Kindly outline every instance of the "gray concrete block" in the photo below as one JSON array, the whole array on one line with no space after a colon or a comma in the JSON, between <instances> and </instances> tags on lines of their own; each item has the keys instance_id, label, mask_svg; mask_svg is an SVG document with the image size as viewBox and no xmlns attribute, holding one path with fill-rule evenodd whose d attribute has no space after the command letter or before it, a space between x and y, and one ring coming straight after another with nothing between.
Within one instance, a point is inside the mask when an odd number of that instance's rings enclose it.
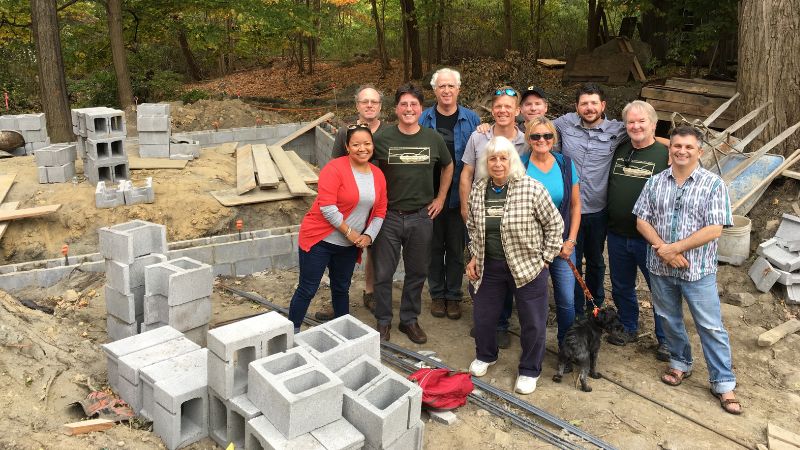
<instances>
[{"instance_id":1,"label":"gray concrete block","mask_svg":"<svg viewBox=\"0 0 800 450\"><path fill-rule=\"evenodd\" d=\"M233 263L234 272L233 275L240 277L267 270L272 269L272 258L270 257L262 258L250 259Z\"/></svg>"},{"instance_id":2,"label":"gray concrete block","mask_svg":"<svg viewBox=\"0 0 800 450\"><path fill-rule=\"evenodd\" d=\"M137 115L150 116L170 116L170 103L143 103L136 106Z\"/></svg>"},{"instance_id":3,"label":"gray concrete block","mask_svg":"<svg viewBox=\"0 0 800 450\"><path fill-rule=\"evenodd\" d=\"M236 448L245 448L245 435L246 423L254 418L262 415L261 411L247 399L246 395L240 395L227 401L228 412L227 419L227 436L228 442L233 442Z\"/></svg>"},{"instance_id":4,"label":"gray concrete block","mask_svg":"<svg viewBox=\"0 0 800 450\"><path fill-rule=\"evenodd\" d=\"M782 245L787 242L797 240L800 235L800 217L789 214L782 214L782 220L775 234L775 236Z\"/></svg>"},{"instance_id":5,"label":"gray concrete block","mask_svg":"<svg viewBox=\"0 0 800 450\"><path fill-rule=\"evenodd\" d=\"M124 197L124 186L125 180L121 180L118 185L111 187L107 187L105 181L98 181L95 193L95 203L97 208L112 208L123 205L125 204Z\"/></svg>"},{"instance_id":6,"label":"gray concrete block","mask_svg":"<svg viewBox=\"0 0 800 450\"><path fill-rule=\"evenodd\" d=\"M366 450L419 450L423 449L424 431L424 424L422 421L418 421L414 426L409 429L396 440L389 445L383 448L366 445L362 448Z\"/></svg>"},{"instance_id":7,"label":"gray concrete block","mask_svg":"<svg viewBox=\"0 0 800 450\"><path fill-rule=\"evenodd\" d=\"M766 241L758 246L757 253L765 258L774 266L785 271L793 272L800 268L800 253L796 252L791 252L780 246L778 241L775 237Z\"/></svg>"},{"instance_id":8,"label":"gray concrete block","mask_svg":"<svg viewBox=\"0 0 800 450\"><path fill-rule=\"evenodd\" d=\"M245 128L238 128L233 130L233 141L254 141L259 140L258 134L258 130L254 127L249 127Z\"/></svg>"},{"instance_id":9,"label":"gray concrete block","mask_svg":"<svg viewBox=\"0 0 800 450\"><path fill-rule=\"evenodd\" d=\"M205 373L207 370L207 349L201 348L146 367L142 368L140 372L140 382L142 386L142 405L139 414L145 417L149 420L153 420L153 411L155 399L155 387L160 384L176 378L183 377L189 374L195 374L201 376L198 372L201 371Z\"/></svg>"},{"instance_id":10,"label":"gray concrete block","mask_svg":"<svg viewBox=\"0 0 800 450\"><path fill-rule=\"evenodd\" d=\"M351 315L345 315L323 325L309 329L295 335L295 343L305 348L313 356L332 371L336 371L363 355L367 355L377 360L380 360L380 348L379 333Z\"/></svg>"},{"instance_id":11,"label":"gray concrete block","mask_svg":"<svg viewBox=\"0 0 800 450\"><path fill-rule=\"evenodd\" d=\"M169 158L169 144L139 144L139 156L142 158Z\"/></svg>"},{"instance_id":12,"label":"gray concrete block","mask_svg":"<svg viewBox=\"0 0 800 450\"><path fill-rule=\"evenodd\" d=\"M145 286L145 267L154 264L161 263L167 261L166 255L157 253L153 253L146 255L134 258L134 262L130 264L123 263L109 259L105 260L106 283L122 294L127 294L131 293L132 288L141 287Z\"/></svg>"},{"instance_id":13,"label":"gray concrete block","mask_svg":"<svg viewBox=\"0 0 800 450\"><path fill-rule=\"evenodd\" d=\"M166 235L166 226L140 220L135 220L108 227L99 228L99 242L100 252L104 258L132 265L137 257L155 253L165 254L167 250Z\"/></svg>"},{"instance_id":14,"label":"gray concrete block","mask_svg":"<svg viewBox=\"0 0 800 450\"><path fill-rule=\"evenodd\" d=\"M107 327L107 336L110 341L115 341L135 336L139 330L137 322L129 323L108 314L106 323Z\"/></svg>"},{"instance_id":15,"label":"gray concrete block","mask_svg":"<svg viewBox=\"0 0 800 450\"><path fill-rule=\"evenodd\" d=\"M794 273L785 271L778 269L772 269L776 270L779 274L778 283L785 285L789 285L800 284L800 272L796 272Z\"/></svg>"},{"instance_id":16,"label":"gray concrete block","mask_svg":"<svg viewBox=\"0 0 800 450\"><path fill-rule=\"evenodd\" d=\"M175 306L201 298L210 297L213 289L213 275L211 266L188 258L179 258L162 263L148 266L145 270L146 295L158 294L167 297L170 306Z\"/></svg>"},{"instance_id":17,"label":"gray concrete block","mask_svg":"<svg viewBox=\"0 0 800 450\"><path fill-rule=\"evenodd\" d=\"M253 404L261 410L264 415L286 438L291 439L340 419L342 411L343 385L340 379L301 348L296 347L281 354L277 354L252 362L249 367L247 396Z\"/></svg>"},{"instance_id":18,"label":"gray concrete block","mask_svg":"<svg viewBox=\"0 0 800 450\"><path fill-rule=\"evenodd\" d=\"M272 268L277 269L290 269L295 268L299 266L299 255L296 250L289 253L281 255L277 255L272 257Z\"/></svg>"},{"instance_id":19,"label":"gray concrete block","mask_svg":"<svg viewBox=\"0 0 800 450\"><path fill-rule=\"evenodd\" d=\"M204 389L202 394L183 403L179 413L170 413L157 402L154 409L153 432L159 436L169 450L173 450L187 446L208 436L208 403L207 390Z\"/></svg>"},{"instance_id":20,"label":"gray concrete block","mask_svg":"<svg viewBox=\"0 0 800 450\"><path fill-rule=\"evenodd\" d=\"M169 259L176 259L184 257L187 257L206 264L213 265L213 248L208 245L202 245L200 246L168 251L167 255ZM218 274L214 273L215 277Z\"/></svg>"},{"instance_id":21,"label":"gray concrete block","mask_svg":"<svg viewBox=\"0 0 800 450\"><path fill-rule=\"evenodd\" d=\"M175 368L176 375L156 382L154 385L154 401L160 405L166 410L172 413L176 413L180 412L183 403L197 397L202 393L202 397L207 397L207 368L206 363L207 359L204 353L197 363L187 364L183 367L179 369Z\"/></svg>"},{"instance_id":22,"label":"gray concrete block","mask_svg":"<svg viewBox=\"0 0 800 450\"><path fill-rule=\"evenodd\" d=\"M120 292L107 284L104 288L107 313L127 323L142 322L144 317L144 286L139 286L128 290L131 292L127 294Z\"/></svg>"},{"instance_id":23,"label":"gray concrete block","mask_svg":"<svg viewBox=\"0 0 800 450\"><path fill-rule=\"evenodd\" d=\"M356 450L362 448L365 442L365 436L355 427L345 419L343 418L310 432L311 436L321 443L324 448L329 449Z\"/></svg>"},{"instance_id":24,"label":"gray concrete block","mask_svg":"<svg viewBox=\"0 0 800 450\"><path fill-rule=\"evenodd\" d=\"M87 138L86 143L86 157L97 162L108 160L121 159L127 159L127 154L124 143L124 136L110 138L98 139Z\"/></svg>"},{"instance_id":25,"label":"gray concrete block","mask_svg":"<svg viewBox=\"0 0 800 450\"><path fill-rule=\"evenodd\" d=\"M186 338L190 340L201 347L205 347L207 343L207 335L209 328L208 322L205 324L200 326L183 332Z\"/></svg>"},{"instance_id":26,"label":"gray concrete block","mask_svg":"<svg viewBox=\"0 0 800 450\"><path fill-rule=\"evenodd\" d=\"M270 256L286 254L292 251L291 237L287 235L282 236L273 236L255 239L247 239L231 242L227 244L215 246L214 251L214 260L215 264L224 263L234 263L251 259L255 256L262 258Z\"/></svg>"},{"instance_id":27,"label":"gray concrete block","mask_svg":"<svg viewBox=\"0 0 800 450\"><path fill-rule=\"evenodd\" d=\"M35 160L38 166L62 166L71 162L74 162L77 158L77 148L75 144L54 144L34 151Z\"/></svg>"},{"instance_id":28,"label":"gray concrete block","mask_svg":"<svg viewBox=\"0 0 800 450\"><path fill-rule=\"evenodd\" d=\"M254 359L254 352L251 347L244 347L241 352L236 355L238 357L233 361L224 361L212 352L209 352L208 367L208 381L209 387L215 390L221 396L226 399L229 399L242 394L246 392L248 388L247 375L247 364Z\"/></svg>"},{"instance_id":29,"label":"gray concrete block","mask_svg":"<svg viewBox=\"0 0 800 450\"><path fill-rule=\"evenodd\" d=\"M276 353L283 352L293 347L293 323L277 312L269 312L231 324L219 327L209 331L208 346L209 350L216 355L223 361L231 361L235 359L235 353L246 347L253 347L255 359L259 359Z\"/></svg>"},{"instance_id":30,"label":"gray concrete block","mask_svg":"<svg viewBox=\"0 0 800 450\"><path fill-rule=\"evenodd\" d=\"M38 113L34 114L22 114L16 116L17 129L22 130L46 130L46 118L44 113Z\"/></svg>"},{"instance_id":31,"label":"gray concrete block","mask_svg":"<svg viewBox=\"0 0 800 450\"><path fill-rule=\"evenodd\" d=\"M173 139L170 143L170 157L172 158L178 155L187 155L193 158L199 158L201 149L199 141L177 142Z\"/></svg>"},{"instance_id":32,"label":"gray concrete block","mask_svg":"<svg viewBox=\"0 0 800 450\"><path fill-rule=\"evenodd\" d=\"M116 390L117 388L119 358L132 353L181 337L181 333L170 327L165 327L157 330L145 332L131 337L102 345L101 347L106 357L109 384Z\"/></svg>"},{"instance_id":33,"label":"gray concrete block","mask_svg":"<svg viewBox=\"0 0 800 450\"><path fill-rule=\"evenodd\" d=\"M758 257L749 270L748 274L755 284L757 289L762 292L768 292L771 288L778 280L780 278L781 274L773 268L771 264L764 257Z\"/></svg>"},{"instance_id":34,"label":"gray concrete block","mask_svg":"<svg viewBox=\"0 0 800 450\"><path fill-rule=\"evenodd\" d=\"M140 154L142 146L156 145L159 146L170 145L171 133L168 131L147 131L139 130L138 139L139 137L140 150Z\"/></svg>"},{"instance_id":35,"label":"gray concrete block","mask_svg":"<svg viewBox=\"0 0 800 450\"><path fill-rule=\"evenodd\" d=\"M290 439L282 435L273 424L262 415L248 421L245 430L245 450L287 450L291 449L314 450L326 450L326 448L315 438L309 433Z\"/></svg>"},{"instance_id":36,"label":"gray concrete block","mask_svg":"<svg viewBox=\"0 0 800 450\"><path fill-rule=\"evenodd\" d=\"M231 263L225 263L223 264L215 264L213 267L213 274L215 277L220 276L234 276L234 265Z\"/></svg>"},{"instance_id":37,"label":"gray concrete block","mask_svg":"<svg viewBox=\"0 0 800 450\"><path fill-rule=\"evenodd\" d=\"M140 132L147 132L170 131L170 120L169 116L163 115L155 116L157 115L137 115L137 130Z\"/></svg>"},{"instance_id":38,"label":"gray concrete block","mask_svg":"<svg viewBox=\"0 0 800 450\"><path fill-rule=\"evenodd\" d=\"M228 142L234 142L234 137L233 132L229 130L219 130L211 133L210 138L211 136L211 143L216 144L220 144Z\"/></svg>"},{"instance_id":39,"label":"gray concrete block","mask_svg":"<svg viewBox=\"0 0 800 450\"><path fill-rule=\"evenodd\" d=\"M142 203L154 203L154 192L152 184L152 177L147 177L144 186L138 187L134 186L131 180L126 181L124 185L123 192L124 200L126 205L132 205Z\"/></svg>"},{"instance_id":40,"label":"gray concrete block","mask_svg":"<svg viewBox=\"0 0 800 450\"><path fill-rule=\"evenodd\" d=\"M122 111L109 108L90 108L85 113L85 124L86 136L90 138L101 138L115 136L126 136L126 126L124 112Z\"/></svg>"},{"instance_id":41,"label":"gray concrete block","mask_svg":"<svg viewBox=\"0 0 800 450\"><path fill-rule=\"evenodd\" d=\"M41 166L37 167L38 178L40 183L64 183L72 180L75 175L75 166L74 161L61 166Z\"/></svg>"},{"instance_id":42,"label":"gray concrete block","mask_svg":"<svg viewBox=\"0 0 800 450\"><path fill-rule=\"evenodd\" d=\"M210 297L205 297L177 305L172 306L168 304L168 299L160 295L157 294L144 296L144 323L148 324L157 323L161 323L166 324L182 332L194 329L208 324L211 316L212 305Z\"/></svg>"},{"instance_id":43,"label":"gray concrete block","mask_svg":"<svg viewBox=\"0 0 800 450\"><path fill-rule=\"evenodd\" d=\"M119 157L102 160L93 160L88 157L84 159L84 174L89 182L95 186L100 181L104 181L112 183L116 183L122 180L126 180L130 178L130 173L127 156L123 158Z\"/></svg>"},{"instance_id":44,"label":"gray concrete block","mask_svg":"<svg viewBox=\"0 0 800 450\"><path fill-rule=\"evenodd\" d=\"M212 388L208 388L208 395L209 409L208 416L209 420L208 427L208 435L214 442L222 448L226 448L231 441L229 437L229 424L228 401L215 392ZM243 448L243 445L235 444L235 448Z\"/></svg>"},{"instance_id":45,"label":"gray concrete block","mask_svg":"<svg viewBox=\"0 0 800 450\"><path fill-rule=\"evenodd\" d=\"M784 297L787 304L800 304L800 284L795 284L784 286L784 291L785 296Z\"/></svg>"},{"instance_id":46,"label":"gray concrete block","mask_svg":"<svg viewBox=\"0 0 800 450\"><path fill-rule=\"evenodd\" d=\"M0 118L0 130L13 130L15 131L20 129L17 122L17 115L2 115Z\"/></svg>"}]
</instances>

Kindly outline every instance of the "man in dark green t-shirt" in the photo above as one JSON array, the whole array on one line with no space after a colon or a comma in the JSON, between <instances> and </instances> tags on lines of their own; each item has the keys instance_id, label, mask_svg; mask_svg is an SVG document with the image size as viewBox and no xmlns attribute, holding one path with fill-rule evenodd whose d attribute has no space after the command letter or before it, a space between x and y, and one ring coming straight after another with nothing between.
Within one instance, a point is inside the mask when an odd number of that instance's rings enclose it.
<instances>
[{"instance_id":1,"label":"man in dark green t-shirt","mask_svg":"<svg viewBox=\"0 0 800 450\"><path fill-rule=\"evenodd\" d=\"M412 342L420 344L427 342L427 336L416 321L421 311L421 293L428 271L434 218L442 211L453 174L453 162L443 138L434 130L422 127L418 123L422 108L423 96L421 90L412 84L406 84L396 90L395 99L398 125L384 128L375 135L374 159L384 174L387 182L388 208L384 222L373 246L375 314L378 330L383 340L389 340L392 317L392 279L402 252L405 274L399 315L400 321L399 330L407 335ZM433 172L437 162L441 168L438 186L434 186Z\"/></svg>"},{"instance_id":2,"label":"man in dark green t-shirt","mask_svg":"<svg viewBox=\"0 0 800 450\"><path fill-rule=\"evenodd\" d=\"M636 229L636 216L631 212L648 178L668 168L668 147L655 140L655 129L658 119L654 108L648 103L638 100L630 103L623 109L622 115L630 141L617 147L611 166L608 189L608 227L607 242L613 300L617 307L625 332L610 335L607 340L615 346L638 340L638 328L639 306L636 292L637 266L650 286L649 272L646 266L647 243ZM656 357L660 360L669 361L669 353L665 343L665 337L658 316L654 314L655 332L658 343Z\"/></svg>"}]
</instances>

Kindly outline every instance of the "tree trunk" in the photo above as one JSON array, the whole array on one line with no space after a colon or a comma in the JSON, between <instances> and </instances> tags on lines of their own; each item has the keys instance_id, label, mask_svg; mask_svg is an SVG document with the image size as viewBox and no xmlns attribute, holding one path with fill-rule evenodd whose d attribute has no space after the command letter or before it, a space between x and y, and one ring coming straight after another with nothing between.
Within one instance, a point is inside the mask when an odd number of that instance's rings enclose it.
<instances>
[{"instance_id":1,"label":"tree trunk","mask_svg":"<svg viewBox=\"0 0 800 450\"><path fill-rule=\"evenodd\" d=\"M179 45L185 60L190 78L194 81L198 81L202 78L200 69L197 64L188 42L186 31L182 24L178 24L178 28L177 30ZM175 21L180 19L174 18Z\"/></svg>"},{"instance_id":2,"label":"tree trunk","mask_svg":"<svg viewBox=\"0 0 800 450\"><path fill-rule=\"evenodd\" d=\"M437 7L437 13L435 29L436 29L436 53L435 62L440 65L442 61L443 43L443 20L445 8L445 0L439 0Z\"/></svg>"},{"instance_id":3,"label":"tree trunk","mask_svg":"<svg viewBox=\"0 0 800 450\"><path fill-rule=\"evenodd\" d=\"M31 26L36 47L38 67L39 85L41 101L46 118L48 135L52 143L70 142L73 137L71 122L71 114L67 92L61 48L58 20L55 0L31 0Z\"/></svg>"},{"instance_id":4,"label":"tree trunk","mask_svg":"<svg viewBox=\"0 0 800 450\"><path fill-rule=\"evenodd\" d=\"M588 1L587 30L587 49L590 51L598 46L599 22L599 20L597 0L590 0Z\"/></svg>"},{"instance_id":5,"label":"tree trunk","mask_svg":"<svg viewBox=\"0 0 800 450\"><path fill-rule=\"evenodd\" d=\"M541 36L544 32L542 28L543 22L542 20L543 16L543 9L545 5L545 0L538 0L538 5L536 9L535 26L535 39L534 54L536 59L540 59L541 41ZM531 0L532 5L534 0Z\"/></svg>"},{"instance_id":6,"label":"tree trunk","mask_svg":"<svg viewBox=\"0 0 800 450\"><path fill-rule=\"evenodd\" d=\"M426 32L426 57L425 68L426 72L431 72L431 63L433 59L433 23L428 25Z\"/></svg>"},{"instance_id":7,"label":"tree trunk","mask_svg":"<svg viewBox=\"0 0 800 450\"><path fill-rule=\"evenodd\" d=\"M512 22L512 4L511 0L503 0L503 40L504 50L513 50Z\"/></svg>"},{"instance_id":8,"label":"tree trunk","mask_svg":"<svg viewBox=\"0 0 800 450\"><path fill-rule=\"evenodd\" d=\"M381 78L385 77L387 72L390 68L389 60L386 48L384 32L378 13L376 0L370 0L371 8L371 14L375 25L376 35L376 45L379 59L381 66Z\"/></svg>"},{"instance_id":9,"label":"tree trunk","mask_svg":"<svg viewBox=\"0 0 800 450\"><path fill-rule=\"evenodd\" d=\"M122 19L121 16L121 6L122 0L108 0L106 4L109 32L113 64L117 81L117 93L120 106L123 110L129 107L133 102L133 96L127 62L126 50L124 45Z\"/></svg>"},{"instance_id":10,"label":"tree trunk","mask_svg":"<svg viewBox=\"0 0 800 450\"><path fill-rule=\"evenodd\" d=\"M800 120L800 109L795 101L800 95L800 79L797 75L800 71L800 0L742 0L739 4L739 25L738 76L737 91L742 94L738 102L738 112L740 117L770 99L773 103L757 118L761 122L770 116L776 117L759 137L761 143L767 142ZM773 151L788 155L800 146L800 135L796 132ZM759 143L751 143L750 148L755 149Z\"/></svg>"},{"instance_id":11,"label":"tree trunk","mask_svg":"<svg viewBox=\"0 0 800 450\"><path fill-rule=\"evenodd\" d=\"M404 12L405 23L405 27L411 63L411 79L420 79L423 74L419 32L416 15L414 0L400 0L401 6Z\"/></svg>"}]
</instances>

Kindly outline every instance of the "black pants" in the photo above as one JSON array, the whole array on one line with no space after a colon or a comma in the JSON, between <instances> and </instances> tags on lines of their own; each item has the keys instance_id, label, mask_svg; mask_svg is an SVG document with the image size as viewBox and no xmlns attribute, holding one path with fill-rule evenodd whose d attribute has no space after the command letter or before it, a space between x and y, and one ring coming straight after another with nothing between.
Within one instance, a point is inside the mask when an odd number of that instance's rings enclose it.
<instances>
[{"instance_id":1,"label":"black pants","mask_svg":"<svg viewBox=\"0 0 800 450\"><path fill-rule=\"evenodd\" d=\"M462 288L463 277L465 268L464 261L465 231L464 224L459 208L446 208L433 220L433 235L431 243L431 254L428 278L429 291L431 299L442 299L460 301L463 295Z\"/></svg>"}]
</instances>

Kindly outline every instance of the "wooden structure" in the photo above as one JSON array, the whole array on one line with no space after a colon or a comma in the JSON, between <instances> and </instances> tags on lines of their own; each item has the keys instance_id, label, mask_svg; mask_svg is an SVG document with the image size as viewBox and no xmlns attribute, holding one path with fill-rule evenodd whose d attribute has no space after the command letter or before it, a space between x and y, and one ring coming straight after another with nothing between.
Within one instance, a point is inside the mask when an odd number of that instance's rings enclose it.
<instances>
[{"instance_id":1,"label":"wooden structure","mask_svg":"<svg viewBox=\"0 0 800 450\"><path fill-rule=\"evenodd\" d=\"M618 37L613 49L599 47L591 53L579 54L567 62L563 76L563 80L568 83L581 82L594 82L615 85L625 84L631 79L641 82L647 81L641 65L634 51L630 40L624 37Z\"/></svg>"},{"instance_id":2,"label":"wooden structure","mask_svg":"<svg viewBox=\"0 0 800 450\"><path fill-rule=\"evenodd\" d=\"M653 106L656 110L660 120L668 121L672 119L672 113L678 113L689 121L697 119L702 120L712 114L736 94L736 88L735 83L729 82L679 78L671 78L666 80L665 85L650 85L643 87L640 96ZM734 112L726 109L713 122L707 125L715 128L724 129L733 124L736 118Z\"/></svg>"}]
</instances>

